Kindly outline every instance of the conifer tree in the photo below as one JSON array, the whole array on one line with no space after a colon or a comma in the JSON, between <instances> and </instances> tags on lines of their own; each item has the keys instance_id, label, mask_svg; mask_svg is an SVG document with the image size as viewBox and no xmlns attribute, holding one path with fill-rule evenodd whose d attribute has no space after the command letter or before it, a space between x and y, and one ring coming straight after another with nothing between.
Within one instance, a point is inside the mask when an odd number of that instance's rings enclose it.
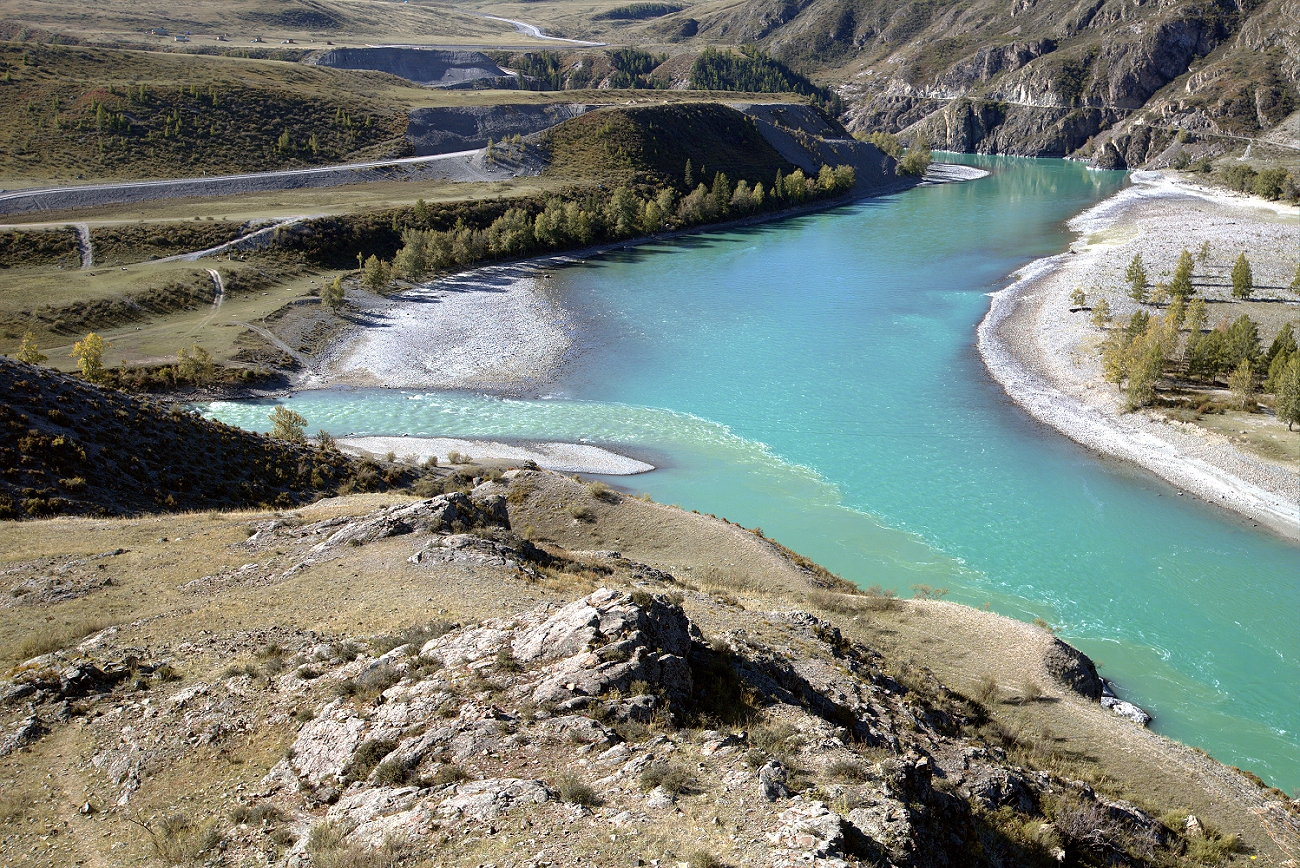
<instances>
[{"instance_id":1,"label":"conifer tree","mask_svg":"<svg viewBox=\"0 0 1300 868\"><path fill-rule=\"evenodd\" d=\"M1185 298L1195 294L1195 290L1191 283L1191 279L1194 263L1190 252L1185 249L1181 252L1169 289L1171 294Z\"/></svg>"},{"instance_id":2,"label":"conifer tree","mask_svg":"<svg viewBox=\"0 0 1300 868\"><path fill-rule=\"evenodd\" d=\"M1243 251L1234 264L1231 274L1233 289L1233 296L1242 299L1248 299L1253 289L1253 276L1251 267Z\"/></svg>"},{"instance_id":3,"label":"conifer tree","mask_svg":"<svg viewBox=\"0 0 1300 868\"><path fill-rule=\"evenodd\" d=\"M1134 255L1127 268L1125 274L1126 279L1130 286L1129 293L1130 298L1139 303L1145 303L1147 299L1146 285L1147 281L1147 275L1140 251Z\"/></svg>"}]
</instances>

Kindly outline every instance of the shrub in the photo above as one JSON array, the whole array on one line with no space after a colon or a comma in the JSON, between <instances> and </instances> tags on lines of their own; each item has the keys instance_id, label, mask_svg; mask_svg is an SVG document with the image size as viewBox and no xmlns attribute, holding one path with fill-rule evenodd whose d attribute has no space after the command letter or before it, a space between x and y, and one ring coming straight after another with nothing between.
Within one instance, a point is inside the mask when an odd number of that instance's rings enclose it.
<instances>
[{"instance_id":1,"label":"shrub","mask_svg":"<svg viewBox=\"0 0 1300 868\"><path fill-rule=\"evenodd\" d=\"M284 818L283 812L274 805L266 804L260 804L255 806L241 805L237 806L231 811L230 816L235 823L245 823L251 825L260 825L263 821L274 822Z\"/></svg>"},{"instance_id":2,"label":"shrub","mask_svg":"<svg viewBox=\"0 0 1300 868\"><path fill-rule=\"evenodd\" d=\"M440 767L429 780L430 786L443 786L469 780L470 776L461 768L453 764L447 764Z\"/></svg>"},{"instance_id":3,"label":"shrub","mask_svg":"<svg viewBox=\"0 0 1300 868\"><path fill-rule=\"evenodd\" d=\"M687 791L693 783L693 778L689 771L682 765L665 761L659 761L647 766L641 773L638 780L640 787L647 792L660 787L672 795L678 795Z\"/></svg>"},{"instance_id":4,"label":"shrub","mask_svg":"<svg viewBox=\"0 0 1300 868\"><path fill-rule=\"evenodd\" d=\"M344 773L346 779L353 781L364 780L375 767L396 748L396 742L385 739L370 739L365 741L356 749Z\"/></svg>"},{"instance_id":5,"label":"shrub","mask_svg":"<svg viewBox=\"0 0 1300 868\"><path fill-rule=\"evenodd\" d=\"M602 802L594 789L576 777L566 775L559 778L555 783L562 802L569 804L574 804L589 807L596 807Z\"/></svg>"},{"instance_id":6,"label":"shrub","mask_svg":"<svg viewBox=\"0 0 1300 868\"><path fill-rule=\"evenodd\" d=\"M594 522L596 517L594 512L588 507L582 504L574 504L569 507L568 511L571 516L580 521L587 522Z\"/></svg>"},{"instance_id":7,"label":"shrub","mask_svg":"<svg viewBox=\"0 0 1300 868\"><path fill-rule=\"evenodd\" d=\"M846 781L859 782L867 779L868 775L867 769L860 763L852 760L839 760L827 766L826 773L830 778Z\"/></svg>"},{"instance_id":8,"label":"shrub","mask_svg":"<svg viewBox=\"0 0 1300 868\"><path fill-rule=\"evenodd\" d=\"M703 850L696 850L689 854L686 861L688 868L724 868L724 864L711 854Z\"/></svg>"},{"instance_id":9,"label":"shrub","mask_svg":"<svg viewBox=\"0 0 1300 868\"><path fill-rule=\"evenodd\" d=\"M991 673L985 673L977 683L974 692L974 698L982 704L987 705L996 699L1000 689L998 683Z\"/></svg>"}]
</instances>

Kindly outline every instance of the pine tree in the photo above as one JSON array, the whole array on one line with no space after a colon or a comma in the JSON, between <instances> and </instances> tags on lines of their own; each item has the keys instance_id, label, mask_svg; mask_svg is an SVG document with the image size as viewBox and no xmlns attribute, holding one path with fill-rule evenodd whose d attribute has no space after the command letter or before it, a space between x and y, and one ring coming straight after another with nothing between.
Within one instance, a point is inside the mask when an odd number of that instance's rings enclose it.
<instances>
[{"instance_id":1,"label":"pine tree","mask_svg":"<svg viewBox=\"0 0 1300 868\"><path fill-rule=\"evenodd\" d=\"M1125 273L1126 279L1130 285L1129 296L1139 303L1145 303L1147 299L1147 293L1146 289L1147 277L1141 254L1137 252L1130 262Z\"/></svg>"},{"instance_id":2,"label":"pine tree","mask_svg":"<svg viewBox=\"0 0 1300 868\"><path fill-rule=\"evenodd\" d=\"M1231 274L1233 289L1233 296L1242 299L1248 299L1253 289L1253 276L1251 267L1243 251L1239 256L1234 265Z\"/></svg>"},{"instance_id":3,"label":"pine tree","mask_svg":"<svg viewBox=\"0 0 1300 868\"><path fill-rule=\"evenodd\" d=\"M1181 252L1169 289L1171 294L1185 298L1195 294L1195 290L1191 283L1191 279L1194 263L1190 252L1185 249Z\"/></svg>"},{"instance_id":4,"label":"pine tree","mask_svg":"<svg viewBox=\"0 0 1300 868\"><path fill-rule=\"evenodd\" d=\"M690 191L694 186L694 173L692 163L692 161L688 158L685 165L684 180L685 188Z\"/></svg>"}]
</instances>

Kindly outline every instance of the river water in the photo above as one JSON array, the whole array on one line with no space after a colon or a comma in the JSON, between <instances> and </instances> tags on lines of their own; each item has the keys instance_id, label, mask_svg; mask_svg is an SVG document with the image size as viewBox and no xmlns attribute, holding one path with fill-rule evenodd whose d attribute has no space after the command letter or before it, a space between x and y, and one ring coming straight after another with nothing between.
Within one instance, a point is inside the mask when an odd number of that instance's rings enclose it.
<instances>
[{"instance_id":1,"label":"river water","mask_svg":"<svg viewBox=\"0 0 1300 868\"><path fill-rule=\"evenodd\" d=\"M1021 264L1062 251L1071 239L1063 221L1121 188L1125 177L1056 160L968 157L995 174L979 181L930 187L754 228L704 234L608 254L555 271L550 290L578 326L584 350L543 400L510 400L463 394L371 390L302 392L284 402L330 432L575 439L621 447L660 466L654 473L615 482L668 502L762 528L768 535L861 585L880 584L908 596L914 583L951 589L948 598L1026 620L1043 617L1156 717L1153 728L1289 790L1300 785L1300 549L1177 492L1149 474L1094 456L1029 418L988 378L975 349L975 330L994 292ZM265 431L267 404L222 402L206 409L221 420Z\"/></svg>"}]
</instances>

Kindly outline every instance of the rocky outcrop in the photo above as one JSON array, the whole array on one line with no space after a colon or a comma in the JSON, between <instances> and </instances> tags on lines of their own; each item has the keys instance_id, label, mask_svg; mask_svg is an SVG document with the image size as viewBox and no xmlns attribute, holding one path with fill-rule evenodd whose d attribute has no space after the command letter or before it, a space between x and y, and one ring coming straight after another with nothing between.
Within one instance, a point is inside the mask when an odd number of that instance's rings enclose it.
<instances>
[{"instance_id":1,"label":"rocky outcrop","mask_svg":"<svg viewBox=\"0 0 1300 868\"><path fill-rule=\"evenodd\" d=\"M417 156L451 153L484 147L490 140L499 141L515 135L527 136L545 130L588 111L591 106L575 104L531 104L426 108L415 108L408 112L407 138Z\"/></svg>"}]
</instances>

